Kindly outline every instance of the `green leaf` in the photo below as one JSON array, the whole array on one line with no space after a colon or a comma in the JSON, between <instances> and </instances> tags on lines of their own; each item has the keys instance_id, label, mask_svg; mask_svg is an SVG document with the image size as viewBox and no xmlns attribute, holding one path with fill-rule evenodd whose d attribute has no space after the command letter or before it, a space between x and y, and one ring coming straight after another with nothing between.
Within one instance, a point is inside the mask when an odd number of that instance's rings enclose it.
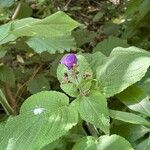
<instances>
[{"instance_id":1,"label":"green leaf","mask_svg":"<svg viewBox=\"0 0 150 150\"><path fill-rule=\"evenodd\" d=\"M20 19L30 17L32 14L32 9L29 4L30 3L22 2L21 5L19 12L16 17L16 19Z\"/></svg>"},{"instance_id":2,"label":"green leaf","mask_svg":"<svg viewBox=\"0 0 150 150\"><path fill-rule=\"evenodd\" d=\"M4 57L7 52L8 51L4 48L0 46L0 59Z\"/></svg>"},{"instance_id":3,"label":"green leaf","mask_svg":"<svg viewBox=\"0 0 150 150\"><path fill-rule=\"evenodd\" d=\"M109 136L107 135L103 135L105 136L101 136L98 141L98 150L121 150L119 149L124 150L133 150L133 149L128 141L122 137L117 135L113 135Z\"/></svg>"},{"instance_id":4,"label":"green leaf","mask_svg":"<svg viewBox=\"0 0 150 150\"><path fill-rule=\"evenodd\" d=\"M24 19L14 22L14 29L11 33L19 37L21 36L42 37L55 37L64 35L69 33L75 28L79 26L80 24L75 21L68 16L63 12L60 11L56 13L41 20L39 19L28 18Z\"/></svg>"},{"instance_id":5,"label":"green leaf","mask_svg":"<svg viewBox=\"0 0 150 150\"><path fill-rule=\"evenodd\" d=\"M41 91L45 91L50 89L49 81L42 75L38 75L38 76L34 78L34 79L29 81L27 84L27 88L29 92L33 94L37 93Z\"/></svg>"},{"instance_id":6,"label":"green leaf","mask_svg":"<svg viewBox=\"0 0 150 150\"><path fill-rule=\"evenodd\" d=\"M104 13L100 12L99 12L94 16L93 21L93 22L97 22L103 17Z\"/></svg>"},{"instance_id":7,"label":"green leaf","mask_svg":"<svg viewBox=\"0 0 150 150\"><path fill-rule=\"evenodd\" d=\"M10 31L12 30L12 22L10 22L6 24L0 26L0 44L2 44L15 40L16 38L14 35L10 35Z\"/></svg>"},{"instance_id":8,"label":"green leaf","mask_svg":"<svg viewBox=\"0 0 150 150\"><path fill-rule=\"evenodd\" d=\"M119 122L115 123L117 122L113 122L113 125L111 129L111 134L115 134L119 135L123 137L129 141L130 141L131 144L134 145L136 141L143 137L145 137L143 136L150 132L150 129L146 128L146 127L141 125L131 124L123 122L121 123Z\"/></svg>"},{"instance_id":9,"label":"green leaf","mask_svg":"<svg viewBox=\"0 0 150 150\"><path fill-rule=\"evenodd\" d=\"M150 127L150 122L146 120L142 117L132 113L124 112L120 111L110 110L110 116L111 118L126 122L134 124L144 125L145 126Z\"/></svg>"},{"instance_id":10,"label":"green leaf","mask_svg":"<svg viewBox=\"0 0 150 150\"><path fill-rule=\"evenodd\" d=\"M97 68L103 64L104 63L106 63L104 62L108 59L107 58L103 53L99 52L96 52L92 54L88 53L84 54L84 55L88 62L90 66L93 71L94 75L95 75Z\"/></svg>"},{"instance_id":11,"label":"green leaf","mask_svg":"<svg viewBox=\"0 0 150 150\"><path fill-rule=\"evenodd\" d=\"M149 10L150 12L150 6L149 8L150 4L150 1L148 0L144 0L141 4L139 8L139 13L138 20L143 19L143 18L147 13L148 15Z\"/></svg>"},{"instance_id":12,"label":"green leaf","mask_svg":"<svg viewBox=\"0 0 150 150\"><path fill-rule=\"evenodd\" d=\"M88 43L92 42L96 36L96 32L87 30L88 29L81 28L75 31L73 31L73 36L74 36L78 47L80 47L85 44Z\"/></svg>"},{"instance_id":13,"label":"green leaf","mask_svg":"<svg viewBox=\"0 0 150 150\"><path fill-rule=\"evenodd\" d=\"M0 66L0 80L6 83L11 86L14 86L15 84L15 77L12 69L6 66Z\"/></svg>"},{"instance_id":14,"label":"green leaf","mask_svg":"<svg viewBox=\"0 0 150 150\"><path fill-rule=\"evenodd\" d=\"M126 106L132 110L142 113L148 116L150 116L150 103L149 99L141 88L140 88L137 86L133 85L129 87L125 90L119 94L118 93L117 98L120 98L118 99L126 105Z\"/></svg>"},{"instance_id":15,"label":"green leaf","mask_svg":"<svg viewBox=\"0 0 150 150\"><path fill-rule=\"evenodd\" d=\"M62 90L72 97L76 97L80 94L81 91L83 95L84 94L90 89L92 78L92 74L93 74L91 69L86 59L81 55L77 55L77 60L78 60L76 69L78 73L77 78L79 79L75 79L75 78L72 74L72 70L68 70L68 69L65 65L59 64L58 68L57 69L57 77L61 84L60 87L61 85ZM65 74L69 75L68 76L67 78L68 78L66 82Z\"/></svg>"},{"instance_id":16,"label":"green leaf","mask_svg":"<svg viewBox=\"0 0 150 150\"><path fill-rule=\"evenodd\" d=\"M136 150L149 150L150 146L150 135L149 137L140 143L136 146L135 147Z\"/></svg>"},{"instance_id":17,"label":"green leaf","mask_svg":"<svg viewBox=\"0 0 150 150\"><path fill-rule=\"evenodd\" d=\"M78 114L75 108L75 107L69 105L69 101L68 97L64 94L59 92L51 91L44 91L31 96L24 102L21 108L20 115L15 117L10 118L7 122L3 133L0 138L0 141L1 149L6 149L11 146L11 150L26 150L24 149L32 150L34 149L39 150L49 143L51 143L59 138L68 132L68 130L72 128L73 126L77 124L78 118Z\"/></svg>"},{"instance_id":18,"label":"green leaf","mask_svg":"<svg viewBox=\"0 0 150 150\"><path fill-rule=\"evenodd\" d=\"M7 6L7 8L11 6L15 3L15 0L0 0L0 8L6 8Z\"/></svg>"},{"instance_id":19,"label":"green leaf","mask_svg":"<svg viewBox=\"0 0 150 150\"><path fill-rule=\"evenodd\" d=\"M125 13L126 18L127 17L132 16L137 12L138 12L141 1L139 0L131 0L127 2L127 9Z\"/></svg>"},{"instance_id":20,"label":"green leaf","mask_svg":"<svg viewBox=\"0 0 150 150\"><path fill-rule=\"evenodd\" d=\"M81 101L79 103L79 112L82 119L94 125L98 128L99 128L106 133L104 134L109 134L109 112L107 106L107 101L103 95L98 92L93 91L91 94L86 97L84 96L77 98L77 101Z\"/></svg>"},{"instance_id":21,"label":"green leaf","mask_svg":"<svg viewBox=\"0 0 150 150\"><path fill-rule=\"evenodd\" d=\"M114 49L113 50L110 56L104 65L100 66L97 70L97 75L98 85L101 91L106 97L110 97L122 91L133 84L142 79L147 71L147 70L150 65L150 53L141 49L135 47L125 48L118 47Z\"/></svg>"},{"instance_id":22,"label":"green leaf","mask_svg":"<svg viewBox=\"0 0 150 150\"><path fill-rule=\"evenodd\" d=\"M97 139L93 137L87 137L82 139L77 143L74 145L73 150L133 150L133 149L128 141L122 137L117 135L113 135L109 136L110 135L103 135L105 136L101 136Z\"/></svg>"},{"instance_id":23,"label":"green leaf","mask_svg":"<svg viewBox=\"0 0 150 150\"><path fill-rule=\"evenodd\" d=\"M140 86L148 95L150 98L150 87L149 89L150 85L150 70L148 70L146 74L142 79L139 83L138 81L138 86Z\"/></svg>"},{"instance_id":24,"label":"green leaf","mask_svg":"<svg viewBox=\"0 0 150 150\"><path fill-rule=\"evenodd\" d=\"M118 46L123 47L125 48L130 46L127 44L127 40L124 40L116 37L110 36L109 38L104 40L96 45L96 47L92 50L95 52L99 51L103 53L104 55L109 56L111 52L115 47L120 47Z\"/></svg>"},{"instance_id":25,"label":"green leaf","mask_svg":"<svg viewBox=\"0 0 150 150\"><path fill-rule=\"evenodd\" d=\"M62 53L65 50L69 51L71 49L75 49L76 45L74 39L71 35L71 31L77 27L81 25L75 21L63 12L60 11L56 13L43 19L26 18L8 23L2 26L0 26L0 33L2 34L0 38L0 44L3 44L16 39L16 38L26 36L31 38L27 39L26 43L37 52L40 52L47 51L51 53L56 53L54 52L58 51Z\"/></svg>"},{"instance_id":26,"label":"green leaf","mask_svg":"<svg viewBox=\"0 0 150 150\"><path fill-rule=\"evenodd\" d=\"M85 137L79 140L74 146L72 150L97 150L97 142L96 138L88 136L86 137Z\"/></svg>"},{"instance_id":27,"label":"green leaf","mask_svg":"<svg viewBox=\"0 0 150 150\"><path fill-rule=\"evenodd\" d=\"M52 54L57 52L55 51L57 51L61 53L63 53L66 49L66 51L70 51L70 49L74 49L76 48L76 44L73 37L69 34L53 37L46 38L44 37L41 38L37 37L29 38L26 42L28 45L38 53L40 53L44 51L47 51Z\"/></svg>"}]
</instances>

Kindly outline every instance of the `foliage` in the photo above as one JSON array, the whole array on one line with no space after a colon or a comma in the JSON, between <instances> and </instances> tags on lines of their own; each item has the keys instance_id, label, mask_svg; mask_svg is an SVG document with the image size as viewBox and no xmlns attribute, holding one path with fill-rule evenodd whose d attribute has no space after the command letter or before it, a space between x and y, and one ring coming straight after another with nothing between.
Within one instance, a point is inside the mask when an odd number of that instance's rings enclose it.
<instances>
[{"instance_id":1,"label":"foliage","mask_svg":"<svg viewBox=\"0 0 150 150\"><path fill-rule=\"evenodd\" d=\"M16 1L14 0L0 0L0 105L0 150L104 150L150 150L150 73L149 69L150 63L150 30L149 26L150 0L140 0L120 1L114 0L100 1L96 0L78 1L71 1L25 0Z\"/></svg>"}]
</instances>

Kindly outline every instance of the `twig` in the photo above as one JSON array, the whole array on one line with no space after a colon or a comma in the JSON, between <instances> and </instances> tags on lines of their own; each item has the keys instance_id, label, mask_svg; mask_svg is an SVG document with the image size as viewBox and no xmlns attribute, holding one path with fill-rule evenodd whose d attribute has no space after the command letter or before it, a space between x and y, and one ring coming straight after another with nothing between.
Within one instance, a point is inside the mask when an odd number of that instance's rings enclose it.
<instances>
[{"instance_id":1,"label":"twig","mask_svg":"<svg viewBox=\"0 0 150 150\"><path fill-rule=\"evenodd\" d=\"M22 3L22 1L23 0L19 1L14 13L12 16L11 20L15 20L20 10Z\"/></svg>"},{"instance_id":2,"label":"twig","mask_svg":"<svg viewBox=\"0 0 150 150\"><path fill-rule=\"evenodd\" d=\"M72 0L69 0L64 7L64 10L67 10L69 5L70 4Z\"/></svg>"}]
</instances>

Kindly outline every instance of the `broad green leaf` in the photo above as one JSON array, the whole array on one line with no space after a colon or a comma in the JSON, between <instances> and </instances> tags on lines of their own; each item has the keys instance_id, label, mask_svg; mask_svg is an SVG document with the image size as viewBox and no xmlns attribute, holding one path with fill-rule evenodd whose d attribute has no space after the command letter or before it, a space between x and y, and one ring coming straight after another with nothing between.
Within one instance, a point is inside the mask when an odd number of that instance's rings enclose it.
<instances>
[{"instance_id":1,"label":"broad green leaf","mask_svg":"<svg viewBox=\"0 0 150 150\"><path fill-rule=\"evenodd\" d=\"M150 116L150 103L149 99L141 88L140 88L137 86L133 85L129 87L125 90L119 94L118 93L117 98L120 98L118 99L126 105L126 106L132 110L142 113L148 116Z\"/></svg>"},{"instance_id":2,"label":"broad green leaf","mask_svg":"<svg viewBox=\"0 0 150 150\"><path fill-rule=\"evenodd\" d=\"M15 84L15 77L12 69L6 66L0 66L0 80L6 83L11 86L14 86Z\"/></svg>"},{"instance_id":3,"label":"broad green leaf","mask_svg":"<svg viewBox=\"0 0 150 150\"><path fill-rule=\"evenodd\" d=\"M60 87L61 85L62 90L68 94L69 95L73 97L77 97L78 95L82 93L83 95L87 93L90 88L92 79L92 74L93 74L91 69L86 59L81 55L77 55L78 63L77 61L77 66L76 68L78 73L77 76L77 80L73 75L73 74L72 70L68 70L68 69L65 65L59 64L57 71L57 77L61 84ZM68 76L67 79L65 78L65 74L69 75Z\"/></svg>"},{"instance_id":4,"label":"broad green leaf","mask_svg":"<svg viewBox=\"0 0 150 150\"><path fill-rule=\"evenodd\" d=\"M75 28L79 26L80 24L75 21L68 16L63 12L60 11L56 13L43 19L38 19L29 18L24 19L14 22L14 29L11 33L19 37L21 36L38 37L54 37L61 36L65 34L69 33ZM29 19L32 21L30 22L29 23Z\"/></svg>"},{"instance_id":5,"label":"broad green leaf","mask_svg":"<svg viewBox=\"0 0 150 150\"><path fill-rule=\"evenodd\" d=\"M142 79L147 71L147 70L150 65L150 53L142 49L136 48L137 47L124 48L118 47L114 49L113 50L110 56L104 65L100 66L97 70L97 75L98 85L100 89L100 90L106 97L110 97L122 91L133 84Z\"/></svg>"},{"instance_id":6,"label":"broad green leaf","mask_svg":"<svg viewBox=\"0 0 150 150\"><path fill-rule=\"evenodd\" d=\"M39 150L48 144L51 143L59 138L68 132L68 130L72 128L73 126L77 124L78 118L78 114L75 108L75 107L69 105L69 101L68 97L64 94L59 92L51 91L44 91L33 95L26 100L23 104L21 108L20 115L13 117L8 120L4 129L4 131L0 138L0 141L1 149L9 149L10 146L12 150L24 150L29 149L27 150L32 150L34 149Z\"/></svg>"},{"instance_id":7,"label":"broad green leaf","mask_svg":"<svg viewBox=\"0 0 150 150\"><path fill-rule=\"evenodd\" d=\"M150 122L145 119L142 117L138 115L132 113L124 112L120 111L110 110L110 117L114 119L130 123L135 124L143 125L149 127L150 129Z\"/></svg>"},{"instance_id":8,"label":"broad green leaf","mask_svg":"<svg viewBox=\"0 0 150 150\"><path fill-rule=\"evenodd\" d=\"M51 53L56 53L56 51L58 51L62 53L65 50L69 51L71 49L75 49L76 45L74 39L71 35L71 31L77 27L81 25L75 21L63 12L60 11L56 13L43 19L39 19L29 18L22 19L8 23L2 26L0 26L0 33L2 34L0 38L0 44L3 44L12 41L14 41L16 38L25 36L29 37L31 37L27 39L26 43L37 52L40 52L47 51Z\"/></svg>"},{"instance_id":9,"label":"broad green leaf","mask_svg":"<svg viewBox=\"0 0 150 150\"><path fill-rule=\"evenodd\" d=\"M113 135L109 136L110 135L103 135L105 136L101 136L97 139L93 137L87 137L82 139L77 143L74 145L73 150L133 150L133 149L128 141L122 137L117 135Z\"/></svg>"},{"instance_id":10,"label":"broad green leaf","mask_svg":"<svg viewBox=\"0 0 150 150\"><path fill-rule=\"evenodd\" d=\"M99 51L103 53L104 55L109 56L112 50L116 47L125 47L125 48L130 46L127 44L127 40L124 40L116 37L110 36L109 38L104 40L96 45L96 47L92 50L95 52Z\"/></svg>"},{"instance_id":11,"label":"broad green leaf","mask_svg":"<svg viewBox=\"0 0 150 150\"><path fill-rule=\"evenodd\" d=\"M29 38L26 42L28 45L38 53L40 53L44 51L47 51L52 54L52 53L56 53L56 51L60 52L61 53L65 51L66 49L66 51L70 51L70 49L75 49L76 45L76 44L73 37L69 34L64 34L64 35L53 37L47 37L49 38L43 37L35 37Z\"/></svg>"},{"instance_id":12,"label":"broad green leaf","mask_svg":"<svg viewBox=\"0 0 150 150\"><path fill-rule=\"evenodd\" d=\"M38 76L34 78L34 79L29 81L27 84L27 88L29 92L33 94L43 91L49 90L50 88L49 81L46 79L48 78L46 78L42 75L38 75Z\"/></svg>"},{"instance_id":13,"label":"broad green leaf","mask_svg":"<svg viewBox=\"0 0 150 150\"><path fill-rule=\"evenodd\" d=\"M94 125L98 128L99 128L106 133L104 134L109 134L109 114L107 106L107 101L103 95L98 92L92 91L92 93L90 95L86 96L84 96L77 98L77 101L81 101L79 103L79 112L82 119Z\"/></svg>"}]
</instances>

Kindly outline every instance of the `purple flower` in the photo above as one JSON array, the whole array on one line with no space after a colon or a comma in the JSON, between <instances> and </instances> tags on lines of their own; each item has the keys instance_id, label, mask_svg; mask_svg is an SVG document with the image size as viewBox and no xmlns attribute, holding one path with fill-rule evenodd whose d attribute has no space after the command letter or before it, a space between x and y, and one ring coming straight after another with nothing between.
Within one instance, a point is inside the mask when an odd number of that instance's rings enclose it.
<instances>
[{"instance_id":1,"label":"purple flower","mask_svg":"<svg viewBox=\"0 0 150 150\"><path fill-rule=\"evenodd\" d=\"M77 58L75 54L71 53L72 54L68 54L63 57L60 62L60 63L65 65L69 70L73 68L72 67L76 64L77 64Z\"/></svg>"}]
</instances>

